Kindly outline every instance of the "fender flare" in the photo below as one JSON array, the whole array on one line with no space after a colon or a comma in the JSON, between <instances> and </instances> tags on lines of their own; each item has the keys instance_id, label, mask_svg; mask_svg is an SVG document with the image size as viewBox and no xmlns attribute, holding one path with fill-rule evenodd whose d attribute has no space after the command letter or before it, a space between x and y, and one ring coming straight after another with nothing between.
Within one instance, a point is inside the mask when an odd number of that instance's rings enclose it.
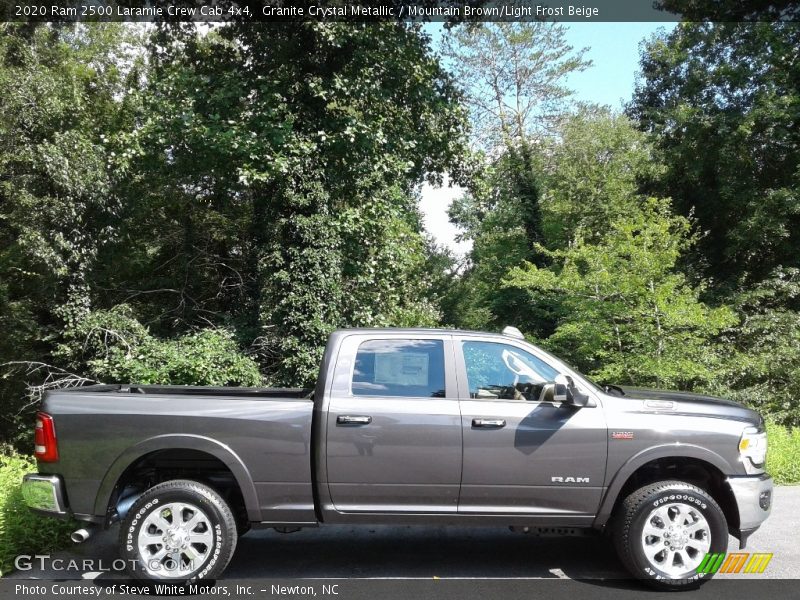
<instances>
[{"instance_id":1,"label":"fender flare","mask_svg":"<svg viewBox=\"0 0 800 600\"><path fill-rule=\"evenodd\" d=\"M202 436L189 434L166 434L146 439L129 448L115 459L102 481L97 494L94 506L94 514L106 517L112 492L124 471L137 460L154 451L184 449L201 451L213 456L223 462L231 471L241 491L249 520L256 522L262 519L256 489L251 476L243 461L230 447L213 439Z\"/></svg>"},{"instance_id":2,"label":"fender flare","mask_svg":"<svg viewBox=\"0 0 800 600\"><path fill-rule=\"evenodd\" d=\"M602 499L598 513L593 524L593 528L602 528L607 524L620 492L632 474L641 467L651 461L663 458L693 458L710 464L726 475L735 471L728 461L718 454L706 448L690 444L672 443L646 448L630 458L617 470L610 482Z\"/></svg>"}]
</instances>

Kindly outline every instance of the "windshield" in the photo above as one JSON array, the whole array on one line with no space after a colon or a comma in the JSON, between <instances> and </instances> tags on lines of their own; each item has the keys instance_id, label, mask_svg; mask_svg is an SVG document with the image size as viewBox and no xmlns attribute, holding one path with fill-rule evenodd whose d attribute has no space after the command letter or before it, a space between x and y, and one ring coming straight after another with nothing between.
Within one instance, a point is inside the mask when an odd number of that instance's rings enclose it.
<instances>
[{"instance_id":1,"label":"windshield","mask_svg":"<svg viewBox=\"0 0 800 600\"><path fill-rule=\"evenodd\" d=\"M558 365L565 367L569 370L576 374L584 381L591 386L597 391L606 392L605 387L600 385L577 369L562 359L545 350L538 346L535 347Z\"/></svg>"}]
</instances>

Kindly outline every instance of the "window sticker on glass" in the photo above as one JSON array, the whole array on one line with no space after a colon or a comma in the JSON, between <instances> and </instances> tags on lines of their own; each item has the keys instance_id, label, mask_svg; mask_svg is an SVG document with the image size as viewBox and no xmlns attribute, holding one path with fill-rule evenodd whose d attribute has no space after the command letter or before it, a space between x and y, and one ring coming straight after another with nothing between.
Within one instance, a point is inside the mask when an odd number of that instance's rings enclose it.
<instances>
[{"instance_id":1,"label":"window sticker on glass","mask_svg":"<svg viewBox=\"0 0 800 600\"><path fill-rule=\"evenodd\" d=\"M375 358L375 383L394 385L426 386L428 382L429 355L425 353L401 352L403 353L376 353Z\"/></svg>"}]
</instances>

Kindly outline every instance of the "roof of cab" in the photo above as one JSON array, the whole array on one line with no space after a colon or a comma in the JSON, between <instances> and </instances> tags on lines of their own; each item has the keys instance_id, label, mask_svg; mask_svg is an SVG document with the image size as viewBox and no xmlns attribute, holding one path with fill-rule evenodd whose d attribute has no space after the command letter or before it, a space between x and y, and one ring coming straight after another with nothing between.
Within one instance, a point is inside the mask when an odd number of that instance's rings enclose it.
<instances>
[{"instance_id":1,"label":"roof of cab","mask_svg":"<svg viewBox=\"0 0 800 600\"><path fill-rule=\"evenodd\" d=\"M359 334L372 334L384 333L401 335L412 334L443 334L474 335L514 337L500 332L491 332L450 328L393 328L389 327L377 328L365 328L354 328L338 329L333 332L334 335Z\"/></svg>"}]
</instances>

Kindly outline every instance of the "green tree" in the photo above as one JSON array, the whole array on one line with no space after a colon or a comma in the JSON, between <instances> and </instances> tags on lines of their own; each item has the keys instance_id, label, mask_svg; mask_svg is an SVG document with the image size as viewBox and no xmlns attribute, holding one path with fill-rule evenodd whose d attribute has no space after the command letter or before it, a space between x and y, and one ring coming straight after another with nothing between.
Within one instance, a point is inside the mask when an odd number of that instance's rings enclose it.
<instances>
[{"instance_id":1,"label":"green tree","mask_svg":"<svg viewBox=\"0 0 800 600\"><path fill-rule=\"evenodd\" d=\"M714 392L750 405L771 418L785 424L795 426L800 425L800 355L798 351L800 337L800 269L790 268L776 270L767 279L734 297L731 303L739 316L739 325L724 332L722 342L726 350L726 359L717 384L709 388Z\"/></svg>"},{"instance_id":2,"label":"green tree","mask_svg":"<svg viewBox=\"0 0 800 600\"><path fill-rule=\"evenodd\" d=\"M592 63L583 58L586 49L575 50L566 40L566 27L555 22L524 22L472 23L451 29L443 41L442 51L456 79L466 92L466 100L469 106L475 140L479 146L490 151L513 149L520 143L539 137L549 132L563 114L573 93L565 84L567 74L587 68Z\"/></svg>"},{"instance_id":3,"label":"green tree","mask_svg":"<svg viewBox=\"0 0 800 600\"><path fill-rule=\"evenodd\" d=\"M127 91L136 81L137 59L131 49L135 41L123 25L62 27L44 24L35 25L0 23L0 234L0 321L4 334L0 343L0 363L24 359L47 360L63 326L80 318L91 308L90 276L101 246L115 234L110 224L120 205L114 189L118 175L124 171L125 154L118 145L117 134L131 125ZM15 425L23 398L24 378L5 376L0 387L3 420L2 433Z\"/></svg>"},{"instance_id":4,"label":"green tree","mask_svg":"<svg viewBox=\"0 0 800 600\"><path fill-rule=\"evenodd\" d=\"M567 74L587 68L591 63L582 57L586 49L576 50L566 42L566 29L560 24L534 21L515 23L476 23L453 29L444 39L443 50L460 84L464 87L473 125L473 141L490 156L501 156L490 171L506 182L505 186L516 198L520 207L519 218L531 245L542 242L539 184L535 167L535 145L545 138L568 105L572 92L564 83Z\"/></svg>"},{"instance_id":5,"label":"green tree","mask_svg":"<svg viewBox=\"0 0 800 600\"><path fill-rule=\"evenodd\" d=\"M798 319L797 278L800 213L800 137L796 123L800 108L800 64L796 50L800 42L800 29L795 22L750 23L683 23L672 34L653 37L645 46L642 56L642 77L629 111L651 135L667 171L654 189L673 198L677 212L693 216L700 239L686 261L689 268L708 277L712 285L710 296L729 304L738 313L739 325L722 333L725 360L718 380L708 389L750 404L786 423L797 423L796 387ZM757 12L771 8L733 3L714 3L713 10ZM709 10L708 2L697 2L687 10Z\"/></svg>"},{"instance_id":6,"label":"green tree","mask_svg":"<svg viewBox=\"0 0 800 600\"><path fill-rule=\"evenodd\" d=\"M615 219L639 210L647 198L642 192L663 171L646 136L627 118L597 106L583 106L573 114L562 118L552 137L540 144L535 160L541 195L542 247L552 250L568 247L579 237L588 242L597 242ZM454 202L450 216L473 242L472 265L463 278L455 283L447 309L449 318L459 324L473 328L500 327L511 322L540 337L551 334L563 307L552 294L531 294L517 288L503 288L499 282L508 271L533 255L523 223L521 200L504 185L504 179L487 169L483 178L473 178L469 194ZM539 253L539 267L548 258Z\"/></svg>"},{"instance_id":7,"label":"green tree","mask_svg":"<svg viewBox=\"0 0 800 600\"><path fill-rule=\"evenodd\" d=\"M796 126L800 107L800 60L796 51L800 44L800 27L790 22L760 23L682 23L669 35L656 36L645 45L641 60L642 76L629 111L653 135L667 168L657 194L672 197L676 211L686 216L692 214L702 236L691 259L704 269L715 286L734 287L741 281L757 282L778 267L796 266L800 239L800 129Z\"/></svg>"},{"instance_id":8,"label":"green tree","mask_svg":"<svg viewBox=\"0 0 800 600\"><path fill-rule=\"evenodd\" d=\"M113 302L129 302L161 335L209 324L232 326L242 341L251 342L271 382L296 384L313 381L326 337L336 326L432 324L438 313L428 298L430 283L422 270L428 246L421 230L415 188L425 176L456 168L463 151L464 117L455 88L431 52L428 41L417 26L401 24L284 23L261 29L233 23L202 36L178 26L162 29L151 43L152 74L144 102L146 115L131 144L140 150L126 193L129 198L118 244L107 250L100 284L114 291Z\"/></svg>"},{"instance_id":9,"label":"green tree","mask_svg":"<svg viewBox=\"0 0 800 600\"><path fill-rule=\"evenodd\" d=\"M575 50L566 42L564 26L552 23L488 23L470 24L455 29L444 39L443 52L458 81L463 87L473 126L473 141L479 150L465 196L454 203L450 212L451 220L464 231L464 237L473 241L470 264L444 301L447 322L473 328L495 327L504 322L529 323L527 304L517 291L500 289L499 279L508 269L526 259L540 262L542 258L534 253L537 244L544 243L541 204L541 172L540 149L569 105L571 91L564 84L567 74L586 68L590 63L583 58L584 50Z\"/></svg>"},{"instance_id":10,"label":"green tree","mask_svg":"<svg viewBox=\"0 0 800 600\"><path fill-rule=\"evenodd\" d=\"M645 198L644 192L664 173L664 167L657 159L653 146L647 136L636 128L636 124L626 117L597 106L582 106L577 112L563 119L557 130L557 137L543 149L544 156L542 206L544 235L548 249L562 248L573 242L578 235L588 242L600 240L612 222L639 209Z\"/></svg>"},{"instance_id":11,"label":"green tree","mask_svg":"<svg viewBox=\"0 0 800 600\"><path fill-rule=\"evenodd\" d=\"M258 365L252 358L241 354L230 332L222 329L207 328L168 340L156 339L133 315L132 310L127 305L119 305L110 310L97 310L88 314L64 332L64 341L57 347L55 354L67 368L84 374L96 382L116 382L171 385L245 386L258 386L263 382Z\"/></svg>"},{"instance_id":12,"label":"green tree","mask_svg":"<svg viewBox=\"0 0 800 600\"><path fill-rule=\"evenodd\" d=\"M454 325L471 329L499 328L509 323L529 328L538 315L531 314L530 305L526 296L513 289L504 289L500 284L503 275L510 269L531 258L535 247L529 237L523 220L524 202L515 192L513 183L498 174L510 168L506 163L507 156L502 156L473 175L468 184L467 193L454 201L449 210L450 219L463 231L463 238L473 241L467 265L454 280L444 302L445 320Z\"/></svg>"},{"instance_id":13,"label":"green tree","mask_svg":"<svg viewBox=\"0 0 800 600\"><path fill-rule=\"evenodd\" d=\"M613 221L599 241L589 242L579 236L572 245L564 249L546 252L554 260L550 268L539 268L531 264L512 270L505 281L506 285L560 296L564 309L556 331L542 343L601 381L686 389L714 381L720 360L712 342L718 332L735 324L735 316L729 308L712 308L699 301L700 288L691 286L676 268L677 261L693 241L689 234L689 223L685 218L672 215L668 203L651 199L641 209Z\"/></svg>"}]
</instances>

